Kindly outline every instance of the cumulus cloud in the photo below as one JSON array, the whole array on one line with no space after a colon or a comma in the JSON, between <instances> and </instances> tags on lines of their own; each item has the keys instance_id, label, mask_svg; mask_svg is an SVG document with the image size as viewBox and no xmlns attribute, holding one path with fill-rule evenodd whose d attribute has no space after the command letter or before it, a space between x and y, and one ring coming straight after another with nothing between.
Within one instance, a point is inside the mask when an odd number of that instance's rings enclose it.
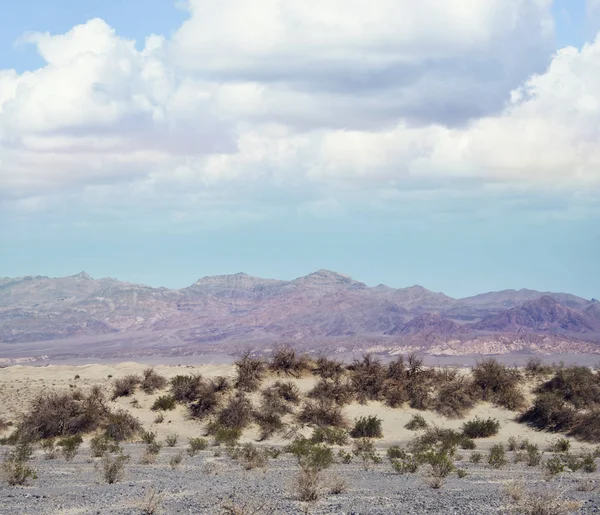
<instances>
[{"instance_id":1,"label":"cumulus cloud","mask_svg":"<svg viewBox=\"0 0 600 515\"><path fill-rule=\"evenodd\" d=\"M551 54L552 23L549 0L458 0L453 3L399 0L292 2L288 0L190 0L189 18L171 38L150 34L142 46L122 38L102 20L96 18L63 34L28 34L25 39L36 46L47 65L26 73L0 69L0 198L6 209L25 213L56 209L66 198L85 209L121 213L134 207L168 213L172 221L184 223L229 212L228 220L258 220L291 208L303 216L338 216L355 204L390 210L400 197L429 198L437 190L476 196L521 189L569 193L597 192L600 187L599 111L600 107L600 40Z\"/></svg>"}]
</instances>

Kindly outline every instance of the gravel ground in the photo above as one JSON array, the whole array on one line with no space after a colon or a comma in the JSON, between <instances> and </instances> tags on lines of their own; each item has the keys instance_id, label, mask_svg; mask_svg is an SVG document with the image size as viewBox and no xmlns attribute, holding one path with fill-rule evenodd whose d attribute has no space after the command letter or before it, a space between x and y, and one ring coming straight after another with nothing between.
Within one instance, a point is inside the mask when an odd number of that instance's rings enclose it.
<instances>
[{"instance_id":1,"label":"gravel ground","mask_svg":"<svg viewBox=\"0 0 600 515\"><path fill-rule=\"evenodd\" d=\"M337 465L323 473L325 483L336 475L348 484L348 491L337 495L327 494L317 502L307 504L294 499L291 484L298 467L294 457L283 455L270 461L266 470L244 470L240 464L225 455L216 458L212 449L190 458L186 453L180 467L174 470L169 467L170 458L183 451L185 447L163 448L155 464L144 465L139 462L145 448L143 444L126 444L123 449L131 457L122 480L114 485L103 484L98 458L90 458L89 449L82 448L73 461L67 464L62 457L45 461L38 450L31 463L39 475L28 486L10 487L3 483L0 487L0 514L141 514L144 500L153 491L162 492L163 497L158 514L209 514L234 513L238 515L283 514L472 514L477 515L507 513L509 501L503 490L503 483L512 479L522 479L526 485L539 489L551 486L565 492L564 496L584 502L579 513L600 513L600 475L568 472L549 482L543 480L539 468L529 468L521 464L508 466L500 470L491 469L482 464L472 464L466 459L457 464L469 474L461 480L454 473L441 490L430 489L420 474L396 475L386 460L367 472L359 464ZM225 512L223 506L233 499L239 506L247 502L246 511ZM584 492L577 490L581 480L592 480L598 484L594 491Z\"/></svg>"}]
</instances>

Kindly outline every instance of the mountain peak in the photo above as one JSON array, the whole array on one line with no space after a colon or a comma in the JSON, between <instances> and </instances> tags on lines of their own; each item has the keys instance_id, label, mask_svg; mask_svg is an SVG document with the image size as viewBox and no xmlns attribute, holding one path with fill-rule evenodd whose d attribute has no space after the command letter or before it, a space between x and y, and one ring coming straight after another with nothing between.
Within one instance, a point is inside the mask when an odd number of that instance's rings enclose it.
<instances>
[{"instance_id":1,"label":"mountain peak","mask_svg":"<svg viewBox=\"0 0 600 515\"><path fill-rule=\"evenodd\" d=\"M92 280L93 279L86 271L82 271L72 276L74 278L76 278L88 280Z\"/></svg>"}]
</instances>

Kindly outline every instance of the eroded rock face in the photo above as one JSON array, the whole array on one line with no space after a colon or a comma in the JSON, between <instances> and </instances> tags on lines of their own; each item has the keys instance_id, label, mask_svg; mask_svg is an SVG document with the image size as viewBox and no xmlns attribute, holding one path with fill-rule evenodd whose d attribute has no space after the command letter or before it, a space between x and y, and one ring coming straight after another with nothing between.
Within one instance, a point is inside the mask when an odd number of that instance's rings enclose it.
<instances>
[{"instance_id":1,"label":"eroded rock face","mask_svg":"<svg viewBox=\"0 0 600 515\"><path fill-rule=\"evenodd\" d=\"M600 303L561 293L543 293L530 290L505 290L457 300L418 286L396 289L382 285L371 287L348 276L325 269L291 281L256 278L243 273L202 278L188 288L174 290L137 285L108 278L96 279L84 272L63 279L34 276L12 279L0 279L0 350L0 358L14 351L35 353L37 341L59 342L50 346L44 345L44 352L70 352L74 345L78 354L97 353L120 355L129 351L149 353L185 353L209 349L230 350L243 345L266 346L287 342L303 347L323 349L330 351L372 348L390 349L411 348L435 354L501 354L509 352L600 352Z\"/></svg>"}]
</instances>

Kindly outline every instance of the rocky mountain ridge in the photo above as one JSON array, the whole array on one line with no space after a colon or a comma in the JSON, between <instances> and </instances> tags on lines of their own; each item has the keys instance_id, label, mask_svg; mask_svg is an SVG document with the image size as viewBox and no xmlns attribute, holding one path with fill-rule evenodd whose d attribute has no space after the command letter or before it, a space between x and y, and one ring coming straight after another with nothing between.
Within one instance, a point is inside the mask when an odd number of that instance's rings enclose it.
<instances>
[{"instance_id":1,"label":"rocky mountain ridge","mask_svg":"<svg viewBox=\"0 0 600 515\"><path fill-rule=\"evenodd\" d=\"M348 276L327 270L318 271L290 281L252 277L243 273L202 278L190 286L178 290L133 284L110 278L95 279L85 272L62 278L35 276L0 279L0 356L26 352L50 354L75 349L76 355L91 352L128 352L185 353L210 350L229 351L245 344L262 348L284 343L330 351L371 348L418 350L431 353L492 352L600 352L600 303L565 293L537 292L533 290L506 290L457 299L418 286L396 289L381 285L371 287Z\"/></svg>"}]
</instances>

